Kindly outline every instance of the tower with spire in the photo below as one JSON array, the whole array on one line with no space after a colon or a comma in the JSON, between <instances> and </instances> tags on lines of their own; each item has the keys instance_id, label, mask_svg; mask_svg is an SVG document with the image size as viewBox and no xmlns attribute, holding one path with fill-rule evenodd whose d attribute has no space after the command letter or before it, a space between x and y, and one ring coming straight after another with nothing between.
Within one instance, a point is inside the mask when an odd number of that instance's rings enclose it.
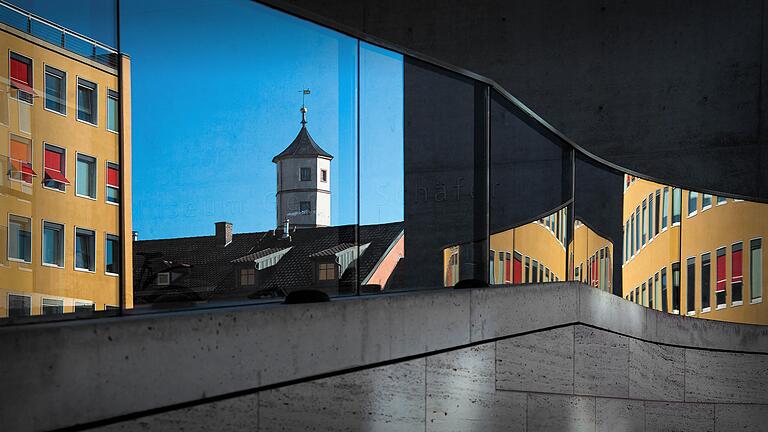
<instances>
[{"instance_id":1,"label":"tower with spire","mask_svg":"<svg viewBox=\"0 0 768 432\"><path fill-rule=\"evenodd\" d=\"M276 211L277 215L276 226L281 226L288 220L292 226L301 227L331 226L331 210L330 167L333 156L322 149L314 140L308 132L306 117L308 110L303 102L301 108L301 128L297 136L287 148L274 157L273 161L277 167L277 176ZM303 90L304 95L309 94L309 90Z\"/></svg>"}]
</instances>

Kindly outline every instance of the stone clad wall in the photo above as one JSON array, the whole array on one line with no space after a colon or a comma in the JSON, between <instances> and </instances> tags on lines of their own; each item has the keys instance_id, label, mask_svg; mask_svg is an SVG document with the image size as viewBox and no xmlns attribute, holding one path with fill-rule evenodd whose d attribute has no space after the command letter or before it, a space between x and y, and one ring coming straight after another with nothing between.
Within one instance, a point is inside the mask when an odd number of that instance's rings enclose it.
<instances>
[{"instance_id":1,"label":"stone clad wall","mask_svg":"<svg viewBox=\"0 0 768 432\"><path fill-rule=\"evenodd\" d=\"M606 431L765 431L768 424L768 355L678 347L650 342L585 325L578 324L558 327L393 364L287 386L190 408L177 410L109 426L100 430L112 432L125 431L182 429L186 431L209 430L215 425L221 430L296 431L366 431L561 431L565 430Z\"/></svg>"}]
</instances>

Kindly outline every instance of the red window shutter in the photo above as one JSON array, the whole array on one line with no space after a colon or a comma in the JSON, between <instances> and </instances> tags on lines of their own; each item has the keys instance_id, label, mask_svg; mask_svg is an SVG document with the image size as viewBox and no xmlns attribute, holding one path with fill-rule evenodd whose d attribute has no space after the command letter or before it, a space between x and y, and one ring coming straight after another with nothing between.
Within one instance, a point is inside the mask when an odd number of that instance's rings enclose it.
<instances>
[{"instance_id":1,"label":"red window shutter","mask_svg":"<svg viewBox=\"0 0 768 432\"><path fill-rule=\"evenodd\" d=\"M26 63L14 58L11 58L11 79L20 83L25 84L28 86L30 85L29 80L29 65Z\"/></svg>"},{"instance_id":2,"label":"red window shutter","mask_svg":"<svg viewBox=\"0 0 768 432\"><path fill-rule=\"evenodd\" d=\"M505 282L511 282L512 278L512 265L511 260L509 254L506 255L505 264Z\"/></svg>"},{"instance_id":3,"label":"red window shutter","mask_svg":"<svg viewBox=\"0 0 768 432\"><path fill-rule=\"evenodd\" d=\"M522 283L522 264L521 259L515 257L514 260L513 279L513 283L518 284Z\"/></svg>"},{"instance_id":4,"label":"red window shutter","mask_svg":"<svg viewBox=\"0 0 768 432\"><path fill-rule=\"evenodd\" d=\"M743 278L742 267L743 262L742 255L743 250L739 250L732 253L732 283L742 282Z\"/></svg>"},{"instance_id":5,"label":"red window shutter","mask_svg":"<svg viewBox=\"0 0 768 432\"><path fill-rule=\"evenodd\" d=\"M119 187L119 169L108 165L107 170L107 185L111 186L116 188Z\"/></svg>"},{"instance_id":6,"label":"red window shutter","mask_svg":"<svg viewBox=\"0 0 768 432\"><path fill-rule=\"evenodd\" d=\"M717 278L716 283L716 292L721 292L725 291L726 281L726 255L721 255L717 256L716 267Z\"/></svg>"},{"instance_id":7,"label":"red window shutter","mask_svg":"<svg viewBox=\"0 0 768 432\"><path fill-rule=\"evenodd\" d=\"M47 149L45 151L45 169L53 170L61 172L62 170L62 157L61 153Z\"/></svg>"}]
</instances>

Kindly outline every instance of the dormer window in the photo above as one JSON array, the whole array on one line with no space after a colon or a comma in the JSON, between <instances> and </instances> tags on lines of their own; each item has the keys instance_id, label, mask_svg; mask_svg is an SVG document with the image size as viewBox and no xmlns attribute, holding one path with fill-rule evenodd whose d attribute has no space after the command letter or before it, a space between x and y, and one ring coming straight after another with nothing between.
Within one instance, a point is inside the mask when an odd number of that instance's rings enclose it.
<instances>
[{"instance_id":1,"label":"dormer window","mask_svg":"<svg viewBox=\"0 0 768 432\"><path fill-rule=\"evenodd\" d=\"M252 268L244 268L240 270L240 286L252 286L256 284L256 269Z\"/></svg>"},{"instance_id":2,"label":"dormer window","mask_svg":"<svg viewBox=\"0 0 768 432\"><path fill-rule=\"evenodd\" d=\"M336 268L337 267L336 263L332 262L333 263L318 263L318 281L331 281L337 279Z\"/></svg>"},{"instance_id":3,"label":"dormer window","mask_svg":"<svg viewBox=\"0 0 768 432\"><path fill-rule=\"evenodd\" d=\"M300 170L300 180L303 181L311 181L311 168L307 167L302 167Z\"/></svg>"}]
</instances>

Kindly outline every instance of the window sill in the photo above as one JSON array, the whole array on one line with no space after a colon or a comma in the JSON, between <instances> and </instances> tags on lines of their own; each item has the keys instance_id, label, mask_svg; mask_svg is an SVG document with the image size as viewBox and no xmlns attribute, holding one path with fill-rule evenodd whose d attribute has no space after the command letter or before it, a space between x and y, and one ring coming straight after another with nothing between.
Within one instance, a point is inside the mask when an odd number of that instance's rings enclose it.
<instances>
[{"instance_id":1,"label":"window sill","mask_svg":"<svg viewBox=\"0 0 768 432\"><path fill-rule=\"evenodd\" d=\"M694 211L694 212L688 214L687 217L687 218L691 218L697 215L698 211Z\"/></svg>"},{"instance_id":2,"label":"window sill","mask_svg":"<svg viewBox=\"0 0 768 432\"><path fill-rule=\"evenodd\" d=\"M678 314L679 316L680 312L681 311L673 309L671 312L673 314Z\"/></svg>"},{"instance_id":3,"label":"window sill","mask_svg":"<svg viewBox=\"0 0 768 432\"><path fill-rule=\"evenodd\" d=\"M105 275L112 277L119 277L120 275L115 273L105 272Z\"/></svg>"},{"instance_id":4,"label":"window sill","mask_svg":"<svg viewBox=\"0 0 768 432\"><path fill-rule=\"evenodd\" d=\"M702 207L701 212L702 212L711 208L713 206L711 205L711 204L704 207Z\"/></svg>"},{"instance_id":5,"label":"window sill","mask_svg":"<svg viewBox=\"0 0 768 432\"><path fill-rule=\"evenodd\" d=\"M701 311L701 313L707 313L711 311L711 307L706 307L708 308L703 308Z\"/></svg>"},{"instance_id":6,"label":"window sill","mask_svg":"<svg viewBox=\"0 0 768 432\"><path fill-rule=\"evenodd\" d=\"M758 297L760 298L757 298L750 300L750 304L758 304L762 303L762 297Z\"/></svg>"},{"instance_id":7,"label":"window sill","mask_svg":"<svg viewBox=\"0 0 768 432\"><path fill-rule=\"evenodd\" d=\"M112 133L116 135L119 135L119 131L112 130L108 128L106 128L107 131Z\"/></svg>"},{"instance_id":8,"label":"window sill","mask_svg":"<svg viewBox=\"0 0 768 432\"><path fill-rule=\"evenodd\" d=\"M67 117L66 111L66 109L64 113L50 109L46 107L45 108L45 104L43 104L44 110L55 114L61 116L65 118Z\"/></svg>"},{"instance_id":9,"label":"window sill","mask_svg":"<svg viewBox=\"0 0 768 432\"><path fill-rule=\"evenodd\" d=\"M66 267L63 265L59 265L48 263L43 262L41 265L45 267L52 268L60 269L64 269Z\"/></svg>"},{"instance_id":10,"label":"window sill","mask_svg":"<svg viewBox=\"0 0 768 432\"><path fill-rule=\"evenodd\" d=\"M66 186L64 190L56 188L45 186L44 184L40 186L42 187L42 189L53 191L66 194Z\"/></svg>"},{"instance_id":11,"label":"window sill","mask_svg":"<svg viewBox=\"0 0 768 432\"><path fill-rule=\"evenodd\" d=\"M741 306L743 303L743 301L735 301L733 302L732 302L731 306L734 307Z\"/></svg>"},{"instance_id":12,"label":"window sill","mask_svg":"<svg viewBox=\"0 0 768 432\"><path fill-rule=\"evenodd\" d=\"M10 257L7 257L8 261L13 262L14 262L21 264L25 264L30 265L32 264L32 260L28 261L22 259Z\"/></svg>"},{"instance_id":13,"label":"window sill","mask_svg":"<svg viewBox=\"0 0 768 432\"><path fill-rule=\"evenodd\" d=\"M727 305L725 304L720 304L716 306L716 310L719 310L726 309Z\"/></svg>"},{"instance_id":14,"label":"window sill","mask_svg":"<svg viewBox=\"0 0 768 432\"><path fill-rule=\"evenodd\" d=\"M96 197L92 197L85 195L83 195L75 193L76 196L82 198L88 199L94 201L98 200L97 199Z\"/></svg>"},{"instance_id":15,"label":"window sill","mask_svg":"<svg viewBox=\"0 0 768 432\"><path fill-rule=\"evenodd\" d=\"M694 311L688 311L686 314L686 316L695 316L696 314L696 312Z\"/></svg>"},{"instance_id":16,"label":"window sill","mask_svg":"<svg viewBox=\"0 0 768 432\"><path fill-rule=\"evenodd\" d=\"M714 205L718 206L724 205L728 202L726 201L722 201L724 202L719 202Z\"/></svg>"},{"instance_id":17,"label":"window sill","mask_svg":"<svg viewBox=\"0 0 768 432\"><path fill-rule=\"evenodd\" d=\"M105 201L105 203L111 205L120 207L120 203L118 202Z\"/></svg>"},{"instance_id":18,"label":"window sill","mask_svg":"<svg viewBox=\"0 0 768 432\"><path fill-rule=\"evenodd\" d=\"M75 271L87 273L94 274L96 273L95 270L91 270L83 268L79 268L75 267L74 270Z\"/></svg>"},{"instance_id":19,"label":"window sill","mask_svg":"<svg viewBox=\"0 0 768 432\"><path fill-rule=\"evenodd\" d=\"M83 120L78 117L77 120L79 122L84 124L89 125L93 127L98 128L98 124L96 123L92 123L88 121L84 120Z\"/></svg>"}]
</instances>

